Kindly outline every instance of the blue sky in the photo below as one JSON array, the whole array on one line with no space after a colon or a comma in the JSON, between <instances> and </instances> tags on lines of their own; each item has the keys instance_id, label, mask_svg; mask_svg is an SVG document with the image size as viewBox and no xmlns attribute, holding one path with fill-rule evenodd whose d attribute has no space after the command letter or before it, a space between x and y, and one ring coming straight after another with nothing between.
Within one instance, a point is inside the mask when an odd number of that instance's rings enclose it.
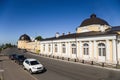
<instances>
[{"instance_id":1,"label":"blue sky","mask_svg":"<svg viewBox=\"0 0 120 80\"><path fill-rule=\"evenodd\" d=\"M11 43L16 44L17 41L22 34L28 34L29 36L34 38L35 37L40 35L44 38L55 36L56 31L57 32L61 33L59 34L66 33L66 34L69 32L74 33L76 29L81 23L84 19L89 18L89 16L93 13L94 13L98 16L97 17L101 18L105 20L112 26L120 26L120 0L0 0L0 44L5 43Z\"/></svg>"}]
</instances>

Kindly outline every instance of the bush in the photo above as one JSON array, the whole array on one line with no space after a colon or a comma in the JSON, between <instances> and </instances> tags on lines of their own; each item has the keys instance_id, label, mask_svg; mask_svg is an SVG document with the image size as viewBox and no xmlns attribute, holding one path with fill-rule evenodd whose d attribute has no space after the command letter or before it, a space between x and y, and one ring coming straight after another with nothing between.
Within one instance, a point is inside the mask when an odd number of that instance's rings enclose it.
<instances>
[{"instance_id":1,"label":"bush","mask_svg":"<svg viewBox=\"0 0 120 80\"><path fill-rule=\"evenodd\" d=\"M36 50L36 53L39 54L40 52L40 50Z\"/></svg>"}]
</instances>

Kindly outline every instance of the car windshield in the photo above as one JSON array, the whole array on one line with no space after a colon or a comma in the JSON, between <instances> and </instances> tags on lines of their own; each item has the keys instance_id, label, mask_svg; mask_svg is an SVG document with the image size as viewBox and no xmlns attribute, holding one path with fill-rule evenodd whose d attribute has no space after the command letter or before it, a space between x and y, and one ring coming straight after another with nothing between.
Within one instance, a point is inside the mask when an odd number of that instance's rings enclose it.
<instances>
[{"instance_id":1,"label":"car windshield","mask_svg":"<svg viewBox=\"0 0 120 80\"><path fill-rule=\"evenodd\" d=\"M12 56L16 56L16 54L12 54Z\"/></svg>"},{"instance_id":2,"label":"car windshield","mask_svg":"<svg viewBox=\"0 0 120 80\"><path fill-rule=\"evenodd\" d=\"M31 61L30 64L32 65L36 65L40 63L37 61Z\"/></svg>"},{"instance_id":3,"label":"car windshield","mask_svg":"<svg viewBox=\"0 0 120 80\"><path fill-rule=\"evenodd\" d=\"M22 55L18 56L18 57L22 59L26 58Z\"/></svg>"}]
</instances>

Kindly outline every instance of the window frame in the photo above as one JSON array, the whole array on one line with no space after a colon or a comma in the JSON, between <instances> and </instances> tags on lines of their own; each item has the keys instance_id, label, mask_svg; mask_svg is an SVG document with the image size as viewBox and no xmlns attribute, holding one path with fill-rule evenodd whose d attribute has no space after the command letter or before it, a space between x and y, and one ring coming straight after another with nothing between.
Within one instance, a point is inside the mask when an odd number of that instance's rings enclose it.
<instances>
[{"instance_id":1,"label":"window frame","mask_svg":"<svg viewBox=\"0 0 120 80\"><path fill-rule=\"evenodd\" d=\"M48 52L51 52L51 44L49 44L48 47Z\"/></svg>"},{"instance_id":2,"label":"window frame","mask_svg":"<svg viewBox=\"0 0 120 80\"><path fill-rule=\"evenodd\" d=\"M106 56L106 45L103 43L99 43L98 46L98 50L99 56Z\"/></svg>"},{"instance_id":3,"label":"window frame","mask_svg":"<svg viewBox=\"0 0 120 80\"><path fill-rule=\"evenodd\" d=\"M43 50L45 53L45 43L43 46Z\"/></svg>"},{"instance_id":4,"label":"window frame","mask_svg":"<svg viewBox=\"0 0 120 80\"><path fill-rule=\"evenodd\" d=\"M83 46L83 54L85 55L89 55L89 44L88 43L84 43Z\"/></svg>"},{"instance_id":5,"label":"window frame","mask_svg":"<svg viewBox=\"0 0 120 80\"><path fill-rule=\"evenodd\" d=\"M54 50L57 54L58 51L58 45L56 44L53 46L55 47Z\"/></svg>"},{"instance_id":6,"label":"window frame","mask_svg":"<svg viewBox=\"0 0 120 80\"><path fill-rule=\"evenodd\" d=\"M62 44L62 53L66 53L66 45L64 44Z\"/></svg>"},{"instance_id":7,"label":"window frame","mask_svg":"<svg viewBox=\"0 0 120 80\"><path fill-rule=\"evenodd\" d=\"M72 53L73 54L77 54L76 44L74 42L72 45L71 43Z\"/></svg>"}]
</instances>

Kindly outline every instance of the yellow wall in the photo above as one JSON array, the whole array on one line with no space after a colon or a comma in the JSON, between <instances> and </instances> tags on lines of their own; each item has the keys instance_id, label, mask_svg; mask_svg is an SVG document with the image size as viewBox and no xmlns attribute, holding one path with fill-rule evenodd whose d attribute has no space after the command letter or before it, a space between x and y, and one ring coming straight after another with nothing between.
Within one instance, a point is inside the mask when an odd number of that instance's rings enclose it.
<instances>
[{"instance_id":1,"label":"yellow wall","mask_svg":"<svg viewBox=\"0 0 120 80\"><path fill-rule=\"evenodd\" d=\"M99 27L97 26L90 26L89 25L88 30L95 31L99 31Z\"/></svg>"},{"instance_id":2,"label":"yellow wall","mask_svg":"<svg viewBox=\"0 0 120 80\"><path fill-rule=\"evenodd\" d=\"M85 31L83 30L94 31L101 31L100 27L102 26L99 25L89 25L91 26L79 27L78 26L76 33L81 33ZM103 28L104 28L104 30L111 28L110 27L105 25Z\"/></svg>"},{"instance_id":3,"label":"yellow wall","mask_svg":"<svg viewBox=\"0 0 120 80\"><path fill-rule=\"evenodd\" d=\"M113 57L113 50L112 41L109 41L109 45L110 49L109 48L110 52L110 60L112 63Z\"/></svg>"},{"instance_id":4,"label":"yellow wall","mask_svg":"<svg viewBox=\"0 0 120 80\"><path fill-rule=\"evenodd\" d=\"M27 41L18 41L18 48L26 49L26 45Z\"/></svg>"},{"instance_id":5,"label":"yellow wall","mask_svg":"<svg viewBox=\"0 0 120 80\"><path fill-rule=\"evenodd\" d=\"M94 59L94 44L92 40L92 59Z\"/></svg>"},{"instance_id":6,"label":"yellow wall","mask_svg":"<svg viewBox=\"0 0 120 80\"><path fill-rule=\"evenodd\" d=\"M120 34L120 31L117 31L118 34Z\"/></svg>"},{"instance_id":7,"label":"yellow wall","mask_svg":"<svg viewBox=\"0 0 120 80\"><path fill-rule=\"evenodd\" d=\"M29 42L24 40L25 41L21 40L23 41L19 40L18 43L18 48L25 49L26 49L33 52L38 53L40 50L40 41Z\"/></svg>"}]
</instances>

